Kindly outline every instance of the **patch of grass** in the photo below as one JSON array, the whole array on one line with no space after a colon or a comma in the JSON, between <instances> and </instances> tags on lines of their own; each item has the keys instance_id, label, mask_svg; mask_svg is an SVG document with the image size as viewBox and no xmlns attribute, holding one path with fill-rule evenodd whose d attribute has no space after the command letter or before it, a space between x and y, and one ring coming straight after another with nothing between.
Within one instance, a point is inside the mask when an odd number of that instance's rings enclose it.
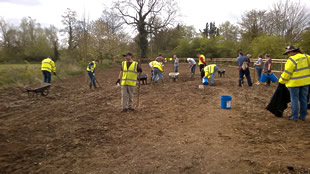
<instances>
[{"instance_id":1,"label":"patch of grass","mask_svg":"<svg viewBox=\"0 0 310 174\"><path fill-rule=\"evenodd\" d=\"M32 64L28 62L23 63L25 64L0 64L0 88L2 88L15 85L18 86L24 86L30 84L39 83L37 82L43 81L43 76L41 70L41 64ZM68 78L68 77L81 74L85 72L88 63L83 62L79 62L67 61L69 62L63 61L57 61L56 64L56 68L57 76L61 78L62 79ZM103 60L97 67L98 70L110 67L113 63L111 60ZM52 77L52 81L57 80L59 80L53 74Z\"/></svg>"},{"instance_id":2,"label":"patch of grass","mask_svg":"<svg viewBox=\"0 0 310 174\"><path fill-rule=\"evenodd\" d=\"M31 64L28 63L24 64L1 64L0 67L0 87L4 87L14 85L24 85L40 81L40 77L42 76L42 73L40 69L40 64Z\"/></svg>"}]
</instances>

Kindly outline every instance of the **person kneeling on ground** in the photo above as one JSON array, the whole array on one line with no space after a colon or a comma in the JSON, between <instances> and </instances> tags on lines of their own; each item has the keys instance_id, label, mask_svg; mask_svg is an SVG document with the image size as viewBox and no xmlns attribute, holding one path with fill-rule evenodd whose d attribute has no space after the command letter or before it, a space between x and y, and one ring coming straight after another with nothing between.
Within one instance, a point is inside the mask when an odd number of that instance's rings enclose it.
<instances>
[{"instance_id":1,"label":"person kneeling on ground","mask_svg":"<svg viewBox=\"0 0 310 174\"><path fill-rule=\"evenodd\" d=\"M215 74L218 70L218 66L217 68L216 64L212 64L210 65L209 65L203 68L205 69L201 70L204 71L204 78L210 78L211 76L211 86L215 85L214 82Z\"/></svg>"},{"instance_id":2,"label":"person kneeling on ground","mask_svg":"<svg viewBox=\"0 0 310 174\"><path fill-rule=\"evenodd\" d=\"M279 83L284 84L289 89L291 101L292 115L287 119L297 121L299 117L299 119L304 121L306 119L307 111L307 97L309 92L310 78L310 73L309 69L310 65L310 56L302 53L299 49L292 46L288 46L285 51L284 55L288 55L288 59L286 63L284 72L280 75ZM300 111L299 109L300 106Z\"/></svg>"},{"instance_id":3,"label":"person kneeling on ground","mask_svg":"<svg viewBox=\"0 0 310 174\"><path fill-rule=\"evenodd\" d=\"M90 79L89 89L93 88L91 87L93 86L95 90L96 86L95 77L95 73L96 65L98 64L98 60L96 59L92 61L88 64L87 69L88 74Z\"/></svg>"},{"instance_id":4,"label":"person kneeling on ground","mask_svg":"<svg viewBox=\"0 0 310 174\"><path fill-rule=\"evenodd\" d=\"M134 97L134 90L136 86L138 74L138 72L142 72L141 66L138 62L134 61L133 60L133 54L129 52L125 54L126 56L126 61L123 61L122 64L121 70L119 74L119 78L117 82L117 83L121 82L121 94L122 112L133 111L134 111L133 101Z\"/></svg>"}]
</instances>

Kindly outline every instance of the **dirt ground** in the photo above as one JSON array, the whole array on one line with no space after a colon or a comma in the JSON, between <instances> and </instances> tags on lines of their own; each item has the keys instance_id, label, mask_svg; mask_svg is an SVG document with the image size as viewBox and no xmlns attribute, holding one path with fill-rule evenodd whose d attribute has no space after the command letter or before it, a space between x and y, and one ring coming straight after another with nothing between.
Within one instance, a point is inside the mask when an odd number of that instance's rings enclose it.
<instances>
[{"instance_id":1,"label":"dirt ground","mask_svg":"<svg viewBox=\"0 0 310 174\"><path fill-rule=\"evenodd\" d=\"M226 68L226 77L221 78L216 76L216 86L205 86L205 90L197 88L201 82L197 72L194 80L190 81L186 63L180 66L180 80L176 82L169 82L168 72L172 71L172 65L167 66L165 76L166 85L142 85L140 91L140 107L135 112L121 113L121 95L120 88L115 85L120 68L116 66L96 73L96 77L103 87L92 92L88 88L85 75L75 76L62 82L54 81L48 97L28 97L26 93L22 93L16 88L0 90L0 173L79 173L83 174L134 173L146 174L151 173L186 173L190 174L207 173L310 173L310 122L308 117L306 122L299 121L295 122L275 117L264 109L277 85L273 83L269 88L263 85L250 87L246 85L241 88L237 86L237 71L235 67L219 66L221 70ZM220 109L220 98L223 94L232 96L232 110L227 110ZM143 68L146 73L150 74L150 70L145 64ZM288 116L291 112L289 107L284 115Z\"/></svg>"}]
</instances>

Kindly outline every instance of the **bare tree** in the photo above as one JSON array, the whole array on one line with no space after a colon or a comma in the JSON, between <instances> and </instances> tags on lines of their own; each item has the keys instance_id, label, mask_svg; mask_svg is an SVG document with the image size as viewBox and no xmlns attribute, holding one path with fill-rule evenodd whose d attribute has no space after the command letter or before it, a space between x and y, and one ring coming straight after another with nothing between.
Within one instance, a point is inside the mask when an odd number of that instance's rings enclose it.
<instances>
[{"instance_id":1,"label":"bare tree","mask_svg":"<svg viewBox=\"0 0 310 174\"><path fill-rule=\"evenodd\" d=\"M176 4L174 0L169 1L161 0L119 0L114 2L114 7L115 7L125 23L128 25L134 26L138 30L137 42L139 46L140 50L140 55L142 58L146 57L147 52L148 44L147 36L149 32L155 32L162 28L163 28L173 23L177 13ZM149 30L146 29L149 27Z\"/></svg>"},{"instance_id":2,"label":"bare tree","mask_svg":"<svg viewBox=\"0 0 310 174\"><path fill-rule=\"evenodd\" d=\"M249 37L249 39L253 39L258 36L262 33L266 31L268 27L267 18L266 13L267 15L267 11L265 10L252 10L248 12L246 12L244 13L241 18L241 22L239 22L239 24L241 27L241 33L245 36Z\"/></svg>"},{"instance_id":3,"label":"bare tree","mask_svg":"<svg viewBox=\"0 0 310 174\"><path fill-rule=\"evenodd\" d=\"M50 27L49 28L45 28L46 37L47 37L49 44L50 45L52 45L54 54L53 56L55 60L58 60L59 58L59 52L58 47L59 49L58 39L58 35L57 37L58 30L54 25L50 25Z\"/></svg>"},{"instance_id":4,"label":"bare tree","mask_svg":"<svg viewBox=\"0 0 310 174\"><path fill-rule=\"evenodd\" d=\"M272 8L269 13L269 15L270 25L273 30L270 32L275 33L286 38L286 42L288 43L292 43L297 41L301 39L301 36L304 30L308 27L309 27L310 21L310 13L306 10L306 6L300 3L300 1L296 1L286 0L282 1L282 0L272 5L274 6Z\"/></svg>"},{"instance_id":5,"label":"bare tree","mask_svg":"<svg viewBox=\"0 0 310 174\"><path fill-rule=\"evenodd\" d=\"M229 21L225 21L227 22L223 23L219 26L219 30L220 34L221 35L223 36L225 40L231 40L236 41L238 40L238 36L239 30L238 26L235 25L230 23Z\"/></svg>"},{"instance_id":6,"label":"bare tree","mask_svg":"<svg viewBox=\"0 0 310 174\"><path fill-rule=\"evenodd\" d=\"M124 22L121 17L116 13L118 12L111 10L106 10L108 9L104 10L100 19L104 22L107 27L107 28L111 34L113 34L121 32L123 30L122 25L123 27Z\"/></svg>"},{"instance_id":7,"label":"bare tree","mask_svg":"<svg viewBox=\"0 0 310 174\"><path fill-rule=\"evenodd\" d=\"M77 24L77 16L76 12L72 10L69 8L68 7L63 16L62 14L62 22L65 26L65 28L60 31L64 32L68 34L68 49L71 50L76 47L75 40L74 41L75 33L75 28Z\"/></svg>"}]
</instances>

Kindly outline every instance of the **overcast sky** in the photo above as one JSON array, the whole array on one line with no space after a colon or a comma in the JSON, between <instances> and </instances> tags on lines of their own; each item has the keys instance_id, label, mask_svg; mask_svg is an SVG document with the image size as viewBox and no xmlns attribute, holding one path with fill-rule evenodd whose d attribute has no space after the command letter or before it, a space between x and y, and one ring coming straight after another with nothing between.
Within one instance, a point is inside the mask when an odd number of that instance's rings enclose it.
<instances>
[{"instance_id":1,"label":"overcast sky","mask_svg":"<svg viewBox=\"0 0 310 174\"><path fill-rule=\"evenodd\" d=\"M67 8L77 11L80 18L84 13L84 11L91 21L100 17L103 9L109 7L112 1L113 0L0 0L0 16L12 23L17 24L20 22L21 18L29 16L36 20L44 26L48 26L52 24L59 28L63 28L61 21L61 16ZM206 22L215 21L217 25L227 21L234 23L238 22L244 12L253 9L269 9L273 3L278 2L278 0L177 0L180 9L179 13L183 16L178 19L187 25L193 25L197 31L204 28ZM300 0L302 4L305 4L310 11L310 0Z\"/></svg>"}]
</instances>

